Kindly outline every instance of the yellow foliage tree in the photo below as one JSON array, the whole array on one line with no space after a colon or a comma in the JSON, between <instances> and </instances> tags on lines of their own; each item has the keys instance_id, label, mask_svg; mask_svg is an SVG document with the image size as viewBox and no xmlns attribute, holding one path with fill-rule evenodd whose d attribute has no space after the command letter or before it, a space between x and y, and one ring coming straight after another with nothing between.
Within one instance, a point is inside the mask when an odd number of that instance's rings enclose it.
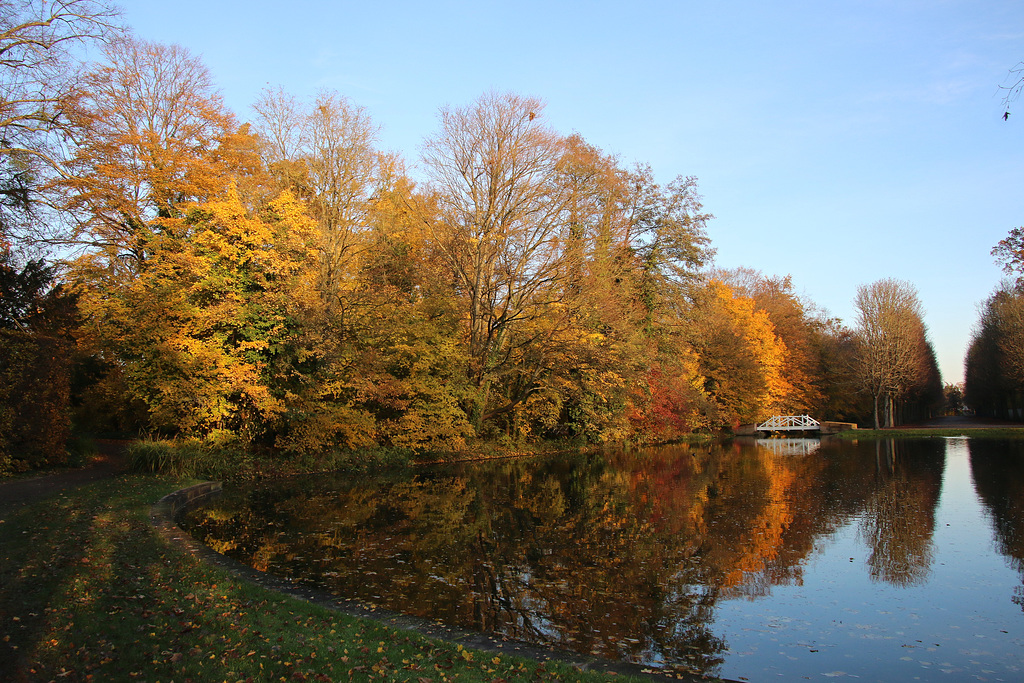
<instances>
[{"instance_id":1,"label":"yellow foliage tree","mask_svg":"<svg viewBox=\"0 0 1024 683\"><path fill-rule=\"evenodd\" d=\"M129 397L147 407L151 428L205 437L222 430L245 441L254 441L286 411L292 383L301 310L314 291L304 264L315 255L315 226L292 197L285 193L257 215L248 211L233 189L220 199L193 206L184 217L181 230L152 238L143 270L127 283L100 258L84 258L75 265L89 335L122 367Z\"/></svg>"}]
</instances>

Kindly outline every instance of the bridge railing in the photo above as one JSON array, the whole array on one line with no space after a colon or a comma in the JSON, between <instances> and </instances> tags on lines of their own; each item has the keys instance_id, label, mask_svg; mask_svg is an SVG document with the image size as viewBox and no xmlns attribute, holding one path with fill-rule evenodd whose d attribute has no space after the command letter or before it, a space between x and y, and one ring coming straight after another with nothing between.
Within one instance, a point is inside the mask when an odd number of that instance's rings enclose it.
<instances>
[{"instance_id":1,"label":"bridge railing","mask_svg":"<svg viewBox=\"0 0 1024 683\"><path fill-rule=\"evenodd\" d=\"M773 416L764 422L755 426L757 431L804 431L821 430L820 422L807 415L801 415L799 416Z\"/></svg>"}]
</instances>

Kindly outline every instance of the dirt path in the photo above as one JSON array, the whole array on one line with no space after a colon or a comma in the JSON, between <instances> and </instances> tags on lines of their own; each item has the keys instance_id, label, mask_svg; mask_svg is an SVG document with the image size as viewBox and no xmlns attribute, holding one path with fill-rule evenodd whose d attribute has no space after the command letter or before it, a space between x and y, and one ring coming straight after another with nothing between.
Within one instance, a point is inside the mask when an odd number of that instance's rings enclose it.
<instances>
[{"instance_id":1,"label":"dirt path","mask_svg":"<svg viewBox=\"0 0 1024 683\"><path fill-rule=\"evenodd\" d=\"M28 504L54 496L63 491L73 489L88 483L115 476L125 469L125 448L128 442L122 441L105 440L96 442L101 454L87 467L24 479L18 479L0 483L0 520L6 520L11 513Z\"/></svg>"}]
</instances>

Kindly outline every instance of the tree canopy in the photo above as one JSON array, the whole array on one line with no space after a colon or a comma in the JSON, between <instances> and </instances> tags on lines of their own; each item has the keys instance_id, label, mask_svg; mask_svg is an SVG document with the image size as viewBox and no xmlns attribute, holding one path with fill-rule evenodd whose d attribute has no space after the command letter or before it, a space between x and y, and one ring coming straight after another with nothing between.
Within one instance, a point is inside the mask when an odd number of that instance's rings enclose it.
<instances>
[{"instance_id":1,"label":"tree canopy","mask_svg":"<svg viewBox=\"0 0 1024 683\"><path fill-rule=\"evenodd\" d=\"M117 31L104 4L83 1L4 6L9 56L18 57L15 37L30 9L75 8L84 12L59 34L46 33L55 51L63 41L103 39L99 60L71 70L70 61L2 63L8 121L0 124L7 184L30 180L38 199L54 212L37 232L67 250L59 270L40 261L16 266L5 250L3 316L19 325L53 285L72 295L60 335L75 342L74 364L90 379L74 398L79 422L112 428L181 435L292 454L378 445L420 451L460 449L480 439L515 446L545 439L587 443L671 441L696 431L719 431L788 411L849 420L869 414L855 390L860 385L891 421L906 413L936 373L915 294L899 283L884 281L859 292L860 324L853 332L795 293L791 280L750 270L711 271L710 215L692 176L659 182L651 166L625 163L577 135L563 135L548 125L540 99L493 91L464 106L445 107L421 151L418 184L400 156L377 149L377 127L365 110L338 92L322 91L306 103L274 87L261 95L247 124L225 106L203 61L180 47L148 42ZM52 88L34 111L24 95L36 81ZM27 208L22 196L12 190L4 217ZM47 173L18 175L34 159L45 159ZM58 134L61 154L50 154L45 137ZM52 125L32 129L57 109ZM908 295L890 303L888 290Z\"/></svg>"}]
</instances>

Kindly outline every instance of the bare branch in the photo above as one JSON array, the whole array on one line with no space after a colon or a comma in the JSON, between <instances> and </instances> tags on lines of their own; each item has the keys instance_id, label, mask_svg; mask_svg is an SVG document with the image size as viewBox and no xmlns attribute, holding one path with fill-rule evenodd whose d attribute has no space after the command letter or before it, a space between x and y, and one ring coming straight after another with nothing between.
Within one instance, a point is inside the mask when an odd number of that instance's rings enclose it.
<instances>
[{"instance_id":1,"label":"bare branch","mask_svg":"<svg viewBox=\"0 0 1024 683\"><path fill-rule=\"evenodd\" d=\"M71 135L69 112L80 96L79 65L73 52L77 47L108 39L123 32L118 23L119 11L106 0L6 0L0 4L0 184L25 190L0 197L0 239L5 235L32 241L27 231L32 222L32 212L44 205L39 190L50 176L59 175L65 142Z\"/></svg>"},{"instance_id":2,"label":"bare branch","mask_svg":"<svg viewBox=\"0 0 1024 683\"><path fill-rule=\"evenodd\" d=\"M1002 102L1004 110L1003 116L1004 120L1008 119L1010 112L1010 105L1020 97L1022 91L1024 91L1024 60L1009 70L1006 80L1010 82L1010 85L1000 85L999 88L1005 92Z\"/></svg>"}]
</instances>

